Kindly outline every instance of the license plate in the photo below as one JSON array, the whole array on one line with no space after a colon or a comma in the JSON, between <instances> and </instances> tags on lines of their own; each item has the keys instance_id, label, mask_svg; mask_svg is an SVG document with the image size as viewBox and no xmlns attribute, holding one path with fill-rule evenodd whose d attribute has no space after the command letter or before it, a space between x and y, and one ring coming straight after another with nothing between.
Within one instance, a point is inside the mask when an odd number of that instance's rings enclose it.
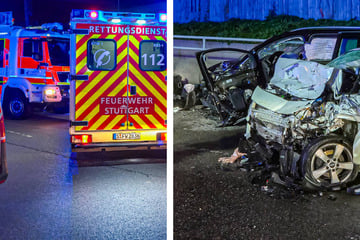
<instances>
[{"instance_id":1,"label":"license plate","mask_svg":"<svg viewBox=\"0 0 360 240\"><path fill-rule=\"evenodd\" d=\"M114 133L113 135L113 139L116 140L133 140L140 139L140 133Z\"/></svg>"}]
</instances>

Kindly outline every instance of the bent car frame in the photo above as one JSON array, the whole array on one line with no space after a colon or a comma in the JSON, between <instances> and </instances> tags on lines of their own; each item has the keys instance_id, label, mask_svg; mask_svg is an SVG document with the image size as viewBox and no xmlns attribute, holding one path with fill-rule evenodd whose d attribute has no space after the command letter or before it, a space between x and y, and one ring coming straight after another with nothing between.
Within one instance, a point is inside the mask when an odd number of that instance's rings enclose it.
<instances>
[{"instance_id":1,"label":"bent car frame","mask_svg":"<svg viewBox=\"0 0 360 240\"><path fill-rule=\"evenodd\" d=\"M298 29L273 37L258 45L249 51L239 49L227 48L216 48L198 52L196 56L203 77L204 83L203 96L202 101L204 105L208 106L219 115L223 126L234 125L245 121L246 112L251 101L250 98L255 88L258 86L265 88L273 75L277 59L281 56L287 55L288 58L294 58L311 60L325 64L348 51L359 46L360 38L358 34L360 27L313 27ZM305 54L305 47L312 45L309 56Z\"/></svg>"},{"instance_id":2,"label":"bent car frame","mask_svg":"<svg viewBox=\"0 0 360 240\"><path fill-rule=\"evenodd\" d=\"M274 75L265 89L256 88L252 97L252 102L248 111L247 120L246 138L249 142L253 142L257 152L266 153L261 156L267 162L276 162L279 166L280 175L302 180L306 187L332 189L340 188L355 179L358 173L360 162L360 78L359 72L360 66L360 49L354 49L325 65L320 64L314 61L308 61L280 58L277 62Z\"/></svg>"}]
</instances>

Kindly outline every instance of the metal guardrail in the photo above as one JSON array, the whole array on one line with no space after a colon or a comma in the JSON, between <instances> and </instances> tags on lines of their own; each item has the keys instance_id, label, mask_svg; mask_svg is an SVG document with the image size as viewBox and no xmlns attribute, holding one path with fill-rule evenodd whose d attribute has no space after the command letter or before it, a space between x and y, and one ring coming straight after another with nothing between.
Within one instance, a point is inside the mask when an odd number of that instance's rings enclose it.
<instances>
[{"instance_id":1,"label":"metal guardrail","mask_svg":"<svg viewBox=\"0 0 360 240\"><path fill-rule=\"evenodd\" d=\"M176 46L172 47L175 49L188 50L196 50L194 51L206 50L206 41L222 41L239 42L243 42L260 43L265 41L265 39L260 39L240 38L230 38L218 37L198 36L177 35L176 35L174 35L173 38L176 39L197 40L201 40L202 42L202 48L184 47L180 46Z\"/></svg>"}]
</instances>

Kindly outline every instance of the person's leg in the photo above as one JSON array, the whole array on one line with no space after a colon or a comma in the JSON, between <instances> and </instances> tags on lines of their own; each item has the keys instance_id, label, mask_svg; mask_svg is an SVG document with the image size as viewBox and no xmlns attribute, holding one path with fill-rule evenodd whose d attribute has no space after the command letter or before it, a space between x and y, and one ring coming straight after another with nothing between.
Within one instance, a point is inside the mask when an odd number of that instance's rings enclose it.
<instances>
[{"instance_id":1,"label":"person's leg","mask_svg":"<svg viewBox=\"0 0 360 240\"><path fill-rule=\"evenodd\" d=\"M247 154L245 153L239 152L239 145L240 147L243 143L243 140L245 139L241 138L239 140L238 147L234 150L233 154L229 157L222 157L218 159L218 162L225 163L233 163L239 158Z\"/></svg>"}]
</instances>

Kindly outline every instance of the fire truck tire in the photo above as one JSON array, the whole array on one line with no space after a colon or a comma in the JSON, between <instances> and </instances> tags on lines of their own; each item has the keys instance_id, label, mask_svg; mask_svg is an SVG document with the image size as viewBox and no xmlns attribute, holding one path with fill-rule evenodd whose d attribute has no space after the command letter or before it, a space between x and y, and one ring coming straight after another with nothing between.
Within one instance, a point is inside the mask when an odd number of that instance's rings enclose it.
<instances>
[{"instance_id":1,"label":"fire truck tire","mask_svg":"<svg viewBox=\"0 0 360 240\"><path fill-rule=\"evenodd\" d=\"M31 111L31 107L28 101L24 95L24 94L18 91L12 91L9 95L11 96L6 97L3 105L5 114L8 117L12 119L24 119L30 116Z\"/></svg>"}]
</instances>

